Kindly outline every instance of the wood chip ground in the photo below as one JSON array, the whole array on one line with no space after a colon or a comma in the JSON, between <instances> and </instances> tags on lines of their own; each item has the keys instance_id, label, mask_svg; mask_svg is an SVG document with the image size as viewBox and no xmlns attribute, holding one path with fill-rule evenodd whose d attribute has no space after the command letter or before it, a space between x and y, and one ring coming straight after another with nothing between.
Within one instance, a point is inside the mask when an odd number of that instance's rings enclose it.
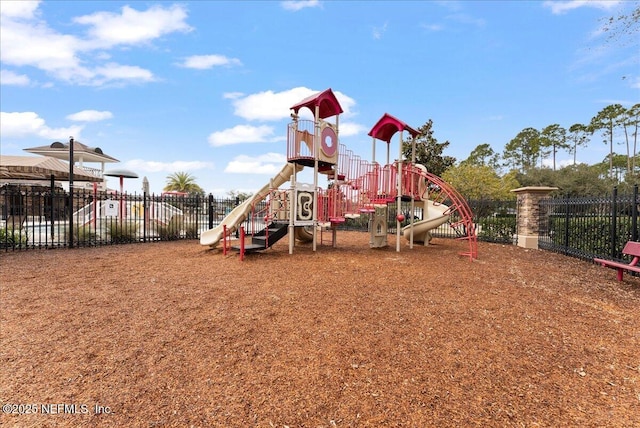
<instances>
[{"instance_id":1,"label":"wood chip ground","mask_svg":"<svg viewBox=\"0 0 640 428\"><path fill-rule=\"evenodd\" d=\"M0 254L1 347L0 401L3 405L2 427L591 427L640 427L640 280L625 275L624 282L615 281L615 271L554 253L479 242L479 258L473 262L457 254L467 248L467 242L437 239L428 247L403 245L399 254L390 235L388 249L369 249L367 233L339 232L337 248L321 244L315 254L307 243L289 255L286 241L241 262L236 254L227 256L191 241Z\"/></svg>"}]
</instances>

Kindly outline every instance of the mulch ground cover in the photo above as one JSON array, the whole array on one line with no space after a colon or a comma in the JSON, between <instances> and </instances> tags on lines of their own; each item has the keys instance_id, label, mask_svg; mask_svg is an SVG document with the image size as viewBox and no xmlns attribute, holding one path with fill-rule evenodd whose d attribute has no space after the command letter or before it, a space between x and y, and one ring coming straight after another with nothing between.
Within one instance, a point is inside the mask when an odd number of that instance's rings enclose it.
<instances>
[{"instance_id":1,"label":"mulch ground cover","mask_svg":"<svg viewBox=\"0 0 640 428\"><path fill-rule=\"evenodd\" d=\"M314 253L308 243L298 246L290 256L286 241L265 252L248 255L242 263L236 254L226 256L190 241L0 254L0 381L1 425L8 427L333 427L640 427L640 280L625 274L623 283L615 280L615 271L558 254L497 244L479 243L479 258L473 262L457 254L467 248L467 242L434 238L433 246L396 249L393 236L387 249L369 249L367 233L338 232L338 248L320 244Z\"/></svg>"}]
</instances>

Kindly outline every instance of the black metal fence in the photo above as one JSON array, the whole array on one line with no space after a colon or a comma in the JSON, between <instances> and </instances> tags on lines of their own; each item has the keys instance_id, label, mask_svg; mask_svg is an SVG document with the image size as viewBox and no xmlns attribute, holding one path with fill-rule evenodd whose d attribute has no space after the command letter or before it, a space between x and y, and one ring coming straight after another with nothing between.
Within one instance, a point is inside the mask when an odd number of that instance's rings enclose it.
<instances>
[{"instance_id":1,"label":"black metal fence","mask_svg":"<svg viewBox=\"0 0 640 428\"><path fill-rule=\"evenodd\" d=\"M558 198L542 200L539 205L540 213L539 236L539 248L548 250L588 260L595 257L606 258L622 261L627 261L621 251L628 240L638 240L638 189L636 185L632 194L620 195L615 188L610 196L586 198Z\"/></svg>"},{"instance_id":2,"label":"black metal fence","mask_svg":"<svg viewBox=\"0 0 640 428\"><path fill-rule=\"evenodd\" d=\"M488 242L514 244L516 237L516 200L497 201L493 200L467 200L474 215L478 240ZM444 238L455 238L466 236L466 232L458 228L451 227L449 223L455 223L459 220L454 212L450 222L442 225L431 232L432 236ZM366 214L356 219L347 219L340 229L347 230L368 231L369 218ZM396 203L390 203L388 207L388 219L387 224L389 233L395 234L397 224L396 219L397 207ZM401 227L408 225L410 221L411 211L411 202L401 202L401 211L404 215L405 219ZM414 221L422 220L423 212L421 208L414 208Z\"/></svg>"},{"instance_id":3,"label":"black metal fence","mask_svg":"<svg viewBox=\"0 0 640 428\"><path fill-rule=\"evenodd\" d=\"M6 251L45 248L64 248L186 239L198 239L201 232L215 227L240 201L236 198L215 198L211 196L189 196L138 194L123 194L77 190L71 195L60 188L29 186L5 186L0 189L0 248ZM516 201L468 201L475 216L479 240L494 242L513 243L516 232ZM343 230L368 231L369 216L364 214L358 218L350 219L339 228ZM444 224L432 232L432 236L450 238L462 236L464 232ZM396 203L389 205L389 233L395 233L396 221ZM402 226L409 224L411 205L407 201L401 207L406 219ZM421 209L415 208L414 220L420 220L423 214ZM256 208L257 212L266 207L263 201ZM454 213L452 223L456 221Z\"/></svg>"},{"instance_id":4,"label":"black metal fence","mask_svg":"<svg viewBox=\"0 0 640 428\"><path fill-rule=\"evenodd\" d=\"M6 251L43 248L75 247L188 239L197 239L201 232L217 225L240 201L236 199L207 196L186 196L139 194L115 194L85 190L77 190L71 195L58 187L53 191L48 187L38 187L3 186L0 190L0 248Z\"/></svg>"}]
</instances>

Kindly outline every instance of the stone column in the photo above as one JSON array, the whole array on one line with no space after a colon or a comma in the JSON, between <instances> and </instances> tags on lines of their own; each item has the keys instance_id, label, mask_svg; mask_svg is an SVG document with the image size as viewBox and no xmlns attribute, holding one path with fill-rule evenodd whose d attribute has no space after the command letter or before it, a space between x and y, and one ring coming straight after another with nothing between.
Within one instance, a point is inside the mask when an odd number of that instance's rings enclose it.
<instances>
[{"instance_id":1,"label":"stone column","mask_svg":"<svg viewBox=\"0 0 640 428\"><path fill-rule=\"evenodd\" d=\"M517 245L521 247L528 248L538 249L539 227L540 216L539 201L548 197L551 192L559 189L556 187L537 187L532 186L528 187L524 187L512 190L517 196Z\"/></svg>"}]
</instances>

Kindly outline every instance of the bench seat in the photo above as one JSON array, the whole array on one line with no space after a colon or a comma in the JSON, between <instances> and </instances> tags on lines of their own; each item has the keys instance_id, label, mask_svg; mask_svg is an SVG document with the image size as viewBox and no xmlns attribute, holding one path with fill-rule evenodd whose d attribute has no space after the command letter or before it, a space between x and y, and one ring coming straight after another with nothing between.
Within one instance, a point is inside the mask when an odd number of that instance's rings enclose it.
<instances>
[{"instance_id":1,"label":"bench seat","mask_svg":"<svg viewBox=\"0 0 640 428\"><path fill-rule=\"evenodd\" d=\"M629 263L618 262L616 261L598 258L593 259L594 262L603 266L604 267L610 267L617 270L617 280L622 282L624 270L625 271L640 273L640 265L637 264L640 260L640 242L628 241L623 250L623 254L633 257L633 260Z\"/></svg>"}]
</instances>

